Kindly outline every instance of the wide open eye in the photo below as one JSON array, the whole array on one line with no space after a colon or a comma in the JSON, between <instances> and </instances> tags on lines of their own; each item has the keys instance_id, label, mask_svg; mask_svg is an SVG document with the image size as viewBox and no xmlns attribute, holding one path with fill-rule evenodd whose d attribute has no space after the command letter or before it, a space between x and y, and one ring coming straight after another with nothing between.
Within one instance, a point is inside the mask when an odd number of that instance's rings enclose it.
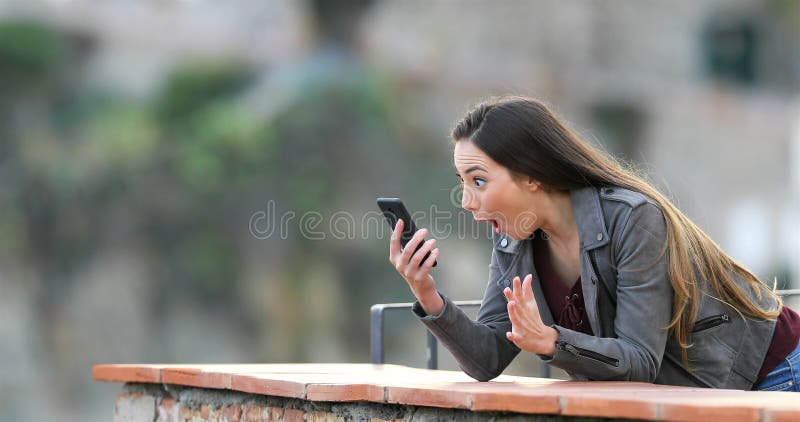
<instances>
[{"instance_id":1,"label":"wide open eye","mask_svg":"<svg viewBox=\"0 0 800 422\"><path fill-rule=\"evenodd\" d=\"M473 181L476 187L482 187L486 182L486 180L481 178L476 177L476 178L473 179Z\"/></svg>"}]
</instances>

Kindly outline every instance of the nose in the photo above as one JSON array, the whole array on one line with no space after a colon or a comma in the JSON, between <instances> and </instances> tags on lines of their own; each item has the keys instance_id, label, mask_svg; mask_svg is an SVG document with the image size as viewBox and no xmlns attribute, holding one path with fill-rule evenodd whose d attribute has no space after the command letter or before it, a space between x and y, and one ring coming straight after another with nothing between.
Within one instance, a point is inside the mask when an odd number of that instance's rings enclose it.
<instances>
[{"instance_id":1,"label":"nose","mask_svg":"<svg viewBox=\"0 0 800 422\"><path fill-rule=\"evenodd\" d=\"M477 208L475 202L475 198L473 193L471 193L469 189L464 189L462 193L462 197L461 204L462 208L468 211L475 211Z\"/></svg>"}]
</instances>

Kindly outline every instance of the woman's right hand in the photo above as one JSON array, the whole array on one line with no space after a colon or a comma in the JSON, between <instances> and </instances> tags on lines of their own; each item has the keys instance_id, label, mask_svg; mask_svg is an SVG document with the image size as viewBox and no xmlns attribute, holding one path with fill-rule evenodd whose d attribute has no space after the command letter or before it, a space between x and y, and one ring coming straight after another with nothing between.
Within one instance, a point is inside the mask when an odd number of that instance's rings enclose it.
<instances>
[{"instance_id":1,"label":"woman's right hand","mask_svg":"<svg viewBox=\"0 0 800 422\"><path fill-rule=\"evenodd\" d=\"M436 243L435 239L431 239L425 242L420 249L414 252L427 234L427 229L418 230L404 248L401 246L400 239L404 226L404 221L399 219L393 231L390 241L390 250L389 259L399 273L406 281L414 294L427 314L432 315L439 314L444 304L443 300L436 290L434 278L429 273L439 254L439 249L434 247ZM423 258L430 251L430 256L423 262Z\"/></svg>"}]
</instances>

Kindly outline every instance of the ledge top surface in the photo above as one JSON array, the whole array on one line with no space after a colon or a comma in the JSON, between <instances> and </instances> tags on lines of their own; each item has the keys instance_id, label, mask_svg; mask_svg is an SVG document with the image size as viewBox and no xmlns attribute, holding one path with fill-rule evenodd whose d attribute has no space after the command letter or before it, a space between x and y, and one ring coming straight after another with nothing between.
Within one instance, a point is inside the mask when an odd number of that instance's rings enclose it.
<instances>
[{"instance_id":1,"label":"ledge top surface","mask_svg":"<svg viewBox=\"0 0 800 422\"><path fill-rule=\"evenodd\" d=\"M111 364L93 366L93 378L98 381L169 384L303 399L311 401L345 402L356 401L464 409L476 411L499 411L520 413L656 420L685 420L800 421L800 393L708 389L658 385L638 382L606 381L582 382L502 375L489 382L478 382L461 372L423 369L398 365L352 364Z\"/></svg>"}]
</instances>

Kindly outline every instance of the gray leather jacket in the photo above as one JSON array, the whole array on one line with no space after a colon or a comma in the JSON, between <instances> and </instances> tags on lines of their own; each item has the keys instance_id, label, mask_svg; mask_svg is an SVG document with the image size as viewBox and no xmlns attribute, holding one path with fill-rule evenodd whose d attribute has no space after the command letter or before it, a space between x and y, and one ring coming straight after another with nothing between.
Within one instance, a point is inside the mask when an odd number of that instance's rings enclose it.
<instances>
[{"instance_id":1,"label":"gray leather jacket","mask_svg":"<svg viewBox=\"0 0 800 422\"><path fill-rule=\"evenodd\" d=\"M532 239L518 240L495 234L489 281L477 319L473 320L444 296L445 305L439 315L426 315L417 302L412 309L423 323L451 352L465 373L478 380L485 381L499 376L520 350L504 336L511 328L503 290L515 276L534 275L533 290L544 323L554 327L559 334L554 355L550 357L540 356L545 362L565 370L575 380L619 380L652 382L663 384L723 388L752 389L772 338L776 321L756 320L742 316L733 308L714 298L704 282L700 287L703 297L688 351L690 371L681 364L680 348L666 328L672 316L673 291L668 276L668 257L658 259L666 238L666 227L663 213L654 201L640 193L616 187L598 188L588 187L571 191L572 205L581 241L581 281L587 313L594 337L555 325L540 285L533 262ZM766 309L778 306L773 298L764 294L758 302ZM755 298L750 288L740 281L740 285Z\"/></svg>"}]
</instances>

